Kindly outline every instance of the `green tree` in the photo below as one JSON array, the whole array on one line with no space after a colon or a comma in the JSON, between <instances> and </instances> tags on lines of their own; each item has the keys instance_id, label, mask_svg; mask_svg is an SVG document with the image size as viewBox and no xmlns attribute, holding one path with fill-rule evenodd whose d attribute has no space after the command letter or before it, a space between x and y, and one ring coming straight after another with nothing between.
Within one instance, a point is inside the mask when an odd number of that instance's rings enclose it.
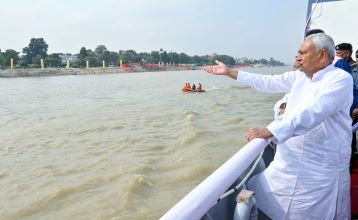
<instances>
[{"instance_id":1,"label":"green tree","mask_svg":"<svg viewBox=\"0 0 358 220\"><path fill-rule=\"evenodd\" d=\"M152 51L151 53L152 63L158 64L160 60L160 55L158 51Z\"/></svg>"},{"instance_id":2,"label":"green tree","mask_svg":"<svg viewBox=\"0 0 358 220\"><path fill-rule=\"evenodd\" d=\"M139 53L138 55L141 59L142 62L147 63L154 63L152 57L150 53L142 52L143 53Z\"/></svg>"},{"instance_id":3,"label":"green tree","mask_svg":"<svg viewBox=\"0 0 358 220\"><path fill-rule=\"evenodd\" d=\"M227 55L215 55L211 57L210 61L210 65L211 65L215 64L215 60L219 60L221 62L225 63L227 65L231 66L235 65L235 62L234 58Z\"/></svg>"},{"instance_id":4,"label":"green tree","mask_svg":"<svg viewBox=\"0 0 358 220\"><path fill-rule=\"evenodd\" d=\"M179 62L183 64L187 64L191 63L191 57L184 53L180 53L179 56Z\"/></svg>"},{"instance_id":5,"label":"green tree","mask_svg":"<svg viewBox=\"0 0 358 220\"><path fill-rule=\"evenodd\" d=\"M275 59L271 57L269 61L268 62L269 65L274 66L282 66L285 64L279 61L276 61Z\"/></svg>"},{"instance_id":6,"label":"green tree","mask_svg":"<svg viewBox=\"0 0 358 220\"><path fill-rule=\"evenodd\" d=\"M193 64L194 63L198 65L200 65L204 64L204 61L202 57L196 55L192 57Z\"/></svg>"},{"instance_id":7,"label":"green tree","mask_svg":"<svg viewBox=\"0 0 358 220\"><path fill-rule=\"evenodd\" d=\"M5 65L5 60L2 52L1 51L0 49L0 68L3 69Z\"/></svg>"},{"instance_id":8,"label":"green tree","mask_svg":"<svg viewBox=\"0 0 358 220\"><path fill-rule=\"evenodd\" d=\"M136 51L132 50L126 50L124 53L124 61L125 63L140 62L141 60L140 58L138 59Z\"/></svg>"},{"instance_id":9,"label":"green tree","mask_svg":"<svg viewBox=\"0 0 358 220\"><path fill-rule=\"evenodd\" d=\"M29 43L28 47L23 48L23 49L22 53L25 54L24 59L24 63L27 64L32 64L36 61L34 61L35 57L45 58L49 55L47 55L48 45L43 38L32 38Z\"/></svg>"},{"instance_id":10,"label":"green tree","mask_svg":"<svg viewBox=\"0 0 358 220\"><path fill-rule=\"evenodd\" d=\"M19 63L20 67L25 68L29 66L29 62L28 64L27 59L25 56L26 55L22 55L20 58L20 59Z\"/></svg>"},{"instance_id":11,"label":"green tree","mask_svg":"<svg viewBox=\"0 0 358 220\"><path fill-rule=\"evenodd\" d=\"M17 51L11 49L7 49L6 51L0 54L0 65L3 67L7 67L11 65L11 59L12 57L14 61L14 65L16 65L18 62L20 58L19 57L19 52L15 52Z\"/></svg>"},{"instance_id":12,"label":"green tree","mask_svg":"<svg viewBox=\"0 0 358 220\"><path fill-rule=\"evenodd\" d=\"M264 59L260 59L260 63L266 65L268 62L268 60Z\"/></svg>"},{"instance_id":13,"label":"green tree","mask_svg":"<svg viewBox=\"0 0 358 220\"><path fill-rule=\"evenodd\" d=\"M109 65L112 65L117 66L119 63L119 54L116 52L111 51L113 52L108 52L108 56L107 61Z\"/></svg>"},{"instance_id":14,"label":"green tree","mask_svg":"<svg viewBox=\"0 0 358 220\"><path fill-rule=\"evenodd\" d=\"M45 58L45 65L48 67L60 67L65 66L62 63L62 61L58 53L54 53L49 55L47 55L49 56Z\"/></svg>"},{"instance_id":15,"label":"green tree","mask_svg":"<svg viewBox=\"0 0 358 220\"><path fill-rule=\"evenodd\" d=\"M5 66L10 66L11 64L11 58L15 59L14 60L14 64L15 66L18 62L20 58L19 57L19 53L21 52L16 52L15 50L9 49L7 50L6 50L3 56L4 56L4 62Z\"/></svg>"},{"instance_id":16,"label":"green tree","mask_svg":"<svg viewBox=\"0 0 358 220\"><path fill-rule=\"evenodd\" d=\"M78 55L78 59L76 63L78 63L78 66L83 67L85 67L86 63L86 59L88 55L88 52L85 47L82 47L80 50L80 51Z\"/></svg>"},{"instance_id":17,"label":"green tree","mask_svg":"<svg viewBox=\"0 0 358 220\"><path fill-rule=\"evenodd\" d=\"M33 63L29 66L32 68L37 68L41 67L41 59L43 59L41 55L37 55L37 56L33 58Z\"/></svg>"},{"instance_id":18,"label":"green tree","mask_svg":"<svg viewBox=\"0 0 358 220\"><path fill-rule=\"evenodd\" d=\"M180 61L179 54L175 52L170 52L169 54L168 52L169 62L176 64L178 64Z\"/></svg>"},{"instance_id":19,"label":"green tree","mask_svg":"<svg viewBox=\"0 0 358 220\"><path fill-rule=\"evenodd\" d=\"M86 59L86 61L88 60L89 62L89 66L92 67L97 67L101 65L95 52L90 52Z\"/></svg>"},{"instance_id":20,"label":"green tree","mask_svg":"<svg viewBox=\"0 0 358 220\"><path fill-rule=\"evenodd\" d=\"M94 51L98 60L97 62L101 64L104 59L107 63L108 61L109 51L107 49L104 45L100 45L96 47L95 51Z\"/></svg>"},{"instance_id":21,"label":"green tree","mask_svg":"<svg viewBox=\"0 0 358 220\"><path fill-rule=\"evenodd\" d=\"M87 49L84 47L83 46L80 50L80 52L77 56L77 60L71 64L73 68L74 67L79 67L83 68L87 66L86 65L87 59L89 62L90 67L94 67L99 66L98 58L97 57L96 53L89 49Z\"/></svg>"},{"instance_id":22,"label":"green tree","mask_svg":"<svg viewBox=\"0 0 358 220\"><path fill-rule=\"evenodd\" d=\"M201 57L203 61L203 65L209 65L210 61L210 56L208 55L204 55L206 56L201 56Z\"/></svg>"},{"instance_id":23,"label":"green tree","mask_svg":"<svg viewBox=\"0 0 358 220\"><path fill-rule=\"evenodd\" d=\"M163 51L161 55L162 59L162 62L167 63L169 63L170 62L168 54L166 51Z\"/></svg>"},{"instance_id":24,"label":"green tree","mask_svg":"<svg viewBox=\"0 0 358 220\"><path fill-rule=\"evenodd\" d=\"M78 57L79 59L83 59L88 56L88 55L87 51L85 47L81 47L80 52Z\"/></svg>"}]
</instances>

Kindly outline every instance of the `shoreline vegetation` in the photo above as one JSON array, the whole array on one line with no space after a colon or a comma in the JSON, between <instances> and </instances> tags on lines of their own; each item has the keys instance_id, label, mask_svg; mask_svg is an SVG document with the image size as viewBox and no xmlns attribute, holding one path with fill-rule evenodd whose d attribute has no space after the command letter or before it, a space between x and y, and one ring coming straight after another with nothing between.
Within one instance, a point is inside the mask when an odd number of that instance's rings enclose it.
<instances>
[{"instance_id":1,"label":"shoreline vegetation","mask_svg":"<svg viewBox=\"0 0 358 220\"><path fill-rule=\"evenodd\" d=\"M30 77L45 76L75 75L105 74L112 73L125 73L148 72L156 72L175 71L196 70L200 70L202 66L196 65L187 65L183 64L162 66L154 64L129 63L131 64L125 64L121 67L100 67L78 68L68 67L54 68L49 67L47 68L24 68L4 69L0 70L0 78ZM266 67L270 65L261 65L241 64L237 64L232 66L236 68L247 67Z\"/></svg>"},{"instance_id":2,"label":"shoreline vegetation","mask_svg":"<svg viewBox=\"0 0 358 220\"><path fill-rule=\"evenodd\" d=\"M116 73L123 73L146 72L173 71L192 70L197 70L201 68L199 66L189 65L160 66L155 64L143 64L133 63L131 64L124 65L121 67L101 67L79 68L71 68L73 67L67 68L68 67L60 68L21 68L0 70L0 78L26 77L43 76L48 76L71 75L86 75L93 74Z\"/></svg>"},{"instance_id":3,"label":"shoreline vegetation","mask_svg":"<svg viewBox=\"0 0 358 220\"><path fill-rule=\"evenodd\" d=\"M234 67L243 67L282 66L286 64L276 60L271 57L269 60L263 59L236 58L226 55L215 54L200 56L196 55L190 56L184 53L168 52L162 49L158 51L144 52L137 53L133 50L108 51L105 45L98 45L93 51L82 46L78 54L62 53L57 53L47 54L49 46L43 38L31 38L29 45L22 49L22 54L12 49L8 49L2 52L0 48L0 78L37 76L74 75L109 73L149 72L168 71L193 70L199 69L203 66L215 64L215 60L219 60L229 66Z\"/></svg>"}]
</instances>

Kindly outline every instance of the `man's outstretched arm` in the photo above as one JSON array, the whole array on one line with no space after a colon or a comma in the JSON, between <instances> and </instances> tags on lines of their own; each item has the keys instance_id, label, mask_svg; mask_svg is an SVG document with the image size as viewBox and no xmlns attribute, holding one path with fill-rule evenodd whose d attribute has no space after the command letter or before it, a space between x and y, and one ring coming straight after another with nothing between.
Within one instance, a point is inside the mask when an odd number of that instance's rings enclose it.
<instances>
[{"instance_id":1,"label":"man's outstretched arm","mask_svg":"<svg viewBox=\"0 0 358 220\"><path fill-rule=\"evenodd\" d=\"M218 65L208 66L206 66L201 69L207 72L218 75L225 75L230 77L236 80L238 75L238 71L234 69L229 68L223 63L217 60L214 62Z\"/></svg>"}]
</instances>

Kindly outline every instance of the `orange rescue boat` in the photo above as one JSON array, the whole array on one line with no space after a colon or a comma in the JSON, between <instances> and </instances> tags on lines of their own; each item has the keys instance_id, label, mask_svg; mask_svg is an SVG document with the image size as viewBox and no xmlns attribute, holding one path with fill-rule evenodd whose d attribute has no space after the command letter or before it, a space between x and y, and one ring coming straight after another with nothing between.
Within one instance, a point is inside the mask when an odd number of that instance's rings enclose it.
<instances>
[{"instance_id":1,"label":"orange rescue boat","mask_svg":"<svg viewBox=\"0 0 358 220\"><path fill-rule=\"evenodd\" d=\"M182 88L182 90L184 93L188 93L201 92L206 92L206 90L202 90L201 88L201 90L197 89L195 90L187 88Z\"/></svg>"}]
</instances>

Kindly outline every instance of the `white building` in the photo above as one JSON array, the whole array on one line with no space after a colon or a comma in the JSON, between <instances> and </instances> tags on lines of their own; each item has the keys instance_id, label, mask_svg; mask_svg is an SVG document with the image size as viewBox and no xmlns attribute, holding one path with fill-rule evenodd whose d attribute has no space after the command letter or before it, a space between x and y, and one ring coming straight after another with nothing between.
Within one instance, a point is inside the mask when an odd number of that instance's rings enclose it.
<instances>
[{"instance_id":1,"label":"white building","mask_svg":"<svg viewBox=\"0 0 358 220\"><path fill-rule=\"evenodd\" d=\"M61 62L64 64L67 64L67 61L71 62L69 63L76 61L77 59L77 55L67 54L62 54L58 56L61 58Z\"/></svg>"}]
</instances>

